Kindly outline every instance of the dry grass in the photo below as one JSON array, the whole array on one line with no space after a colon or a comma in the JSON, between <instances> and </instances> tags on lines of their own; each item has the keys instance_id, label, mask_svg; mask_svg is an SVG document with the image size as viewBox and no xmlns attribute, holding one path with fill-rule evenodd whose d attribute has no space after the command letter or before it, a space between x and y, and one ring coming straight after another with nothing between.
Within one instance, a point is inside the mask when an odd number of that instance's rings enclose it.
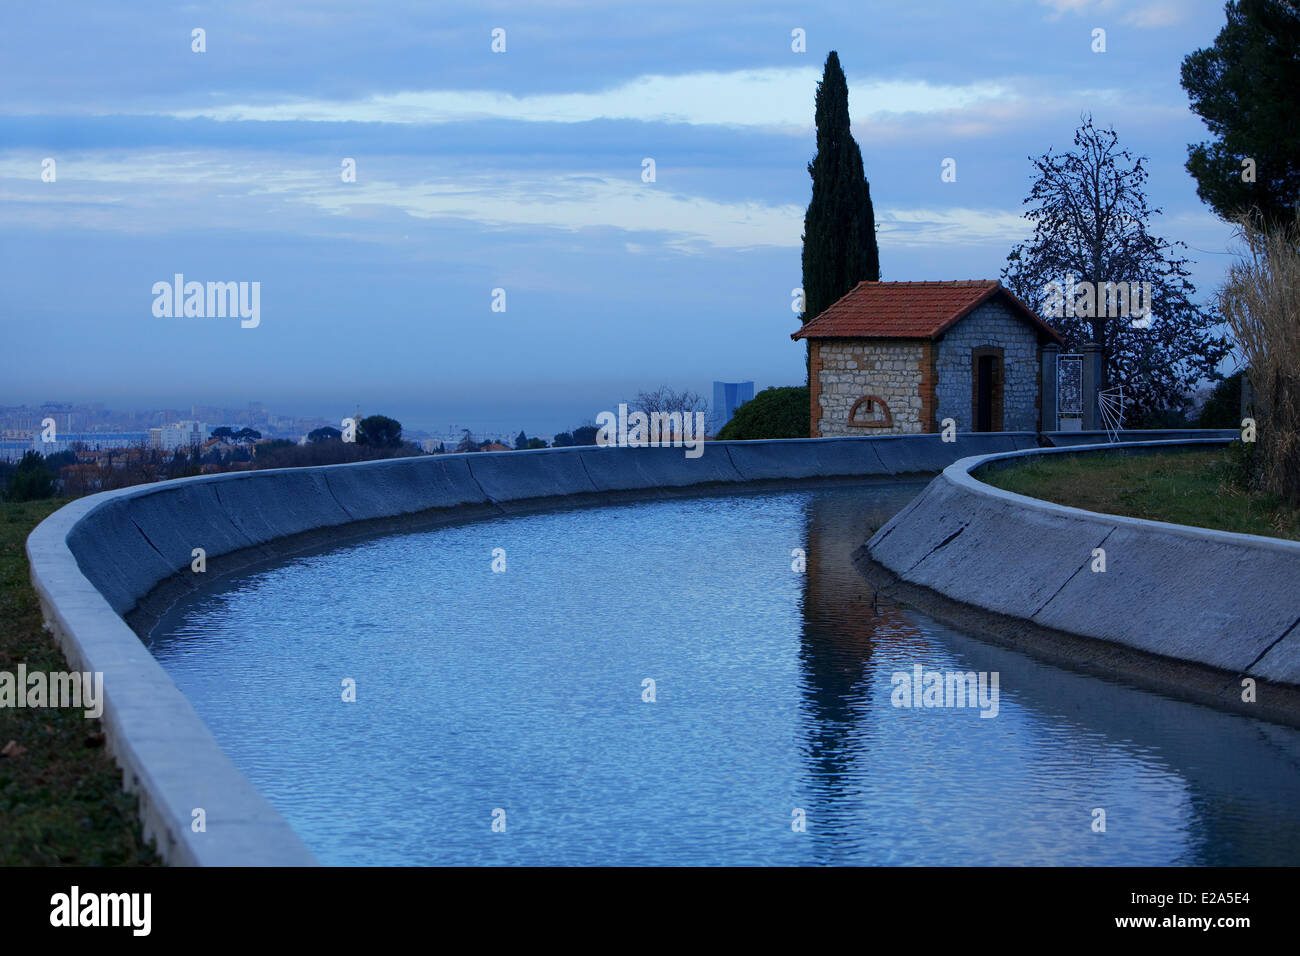
<instances>
[{"instance_id":1,"label":"dry grass","mask_svg":"<svg viewBox=\"0 0 1300 956\"><path fill-rule=\"evenodd\" d=\"M1300 510L1287 505L1276 495L1244 489L1236 479L1241 469L1239 444L1224 450L1181 452L1156 455L1135 455L1096 453L1081 455L1051 455L1031 458L1027 464L979 473L979 480L1006 490L1086 510L1241 533L1300 540Z\"/></svg>"},{"instance_id":2,"label":"dry grass","mask_svg":"<svg viewBox=\"0 0 1300 956\"><path fill-rule=\"evenodd\" d=\"M1254 481L1263 490L1279 496L1295 507L1300 507L1300 221L1293 228L1262 231L1245 216L1239 222L1239 233L1248 246L1247 256L1232 266L1218 297L1220 309L1249 368L1248 376L1255 390L1258 428Z\"/></svg>"}]
</instances>

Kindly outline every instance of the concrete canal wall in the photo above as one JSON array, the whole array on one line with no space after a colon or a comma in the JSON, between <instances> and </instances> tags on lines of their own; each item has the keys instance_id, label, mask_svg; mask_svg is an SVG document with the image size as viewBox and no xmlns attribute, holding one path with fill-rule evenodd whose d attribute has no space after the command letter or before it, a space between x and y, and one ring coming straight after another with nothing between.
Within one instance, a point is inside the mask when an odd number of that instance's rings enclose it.
<instances>
[{"instance_id":1,"label":"concrete canal wall","mask_svg":"<svg viewBox=\"0 0 1300 956\"><path fill-rule=\"evenodd\" d=\"M1025 451L970 457L948 466L912 503L888 522L867 542L862 556L894 577L891 581L867 575L890 591L894 581L1006 620L1034 625L1054 634L1077 636L1148 655L1139 667L1160 670L1159 659L1211 668L1222 675L1221 703L1241 703L1242 677L1296 688L1300 680L1300 542L1210 530L1083 511L1003 491L977 479L981 470L1014 464L1033 454L1088 454L1115 449L1139 454L1223 444L1204 439ZM1094 570L1094 549L1104 549L1105 572Z\"/></svg>"}]
</instances>

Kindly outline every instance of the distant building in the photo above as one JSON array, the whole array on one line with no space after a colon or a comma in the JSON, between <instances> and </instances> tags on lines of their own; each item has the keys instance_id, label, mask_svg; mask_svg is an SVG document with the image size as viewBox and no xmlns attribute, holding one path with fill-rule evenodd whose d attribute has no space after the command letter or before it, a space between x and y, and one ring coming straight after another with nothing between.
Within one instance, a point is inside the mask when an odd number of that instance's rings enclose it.
<instances>
[{"instance_id":1,"label":"distant building","mask_svg":"<svg viewBox=\"0 0 1300 956\"><path fill-rule=\"evenodd\" d=\"M21 459L26 452L32 449L31 443L27 440L0 440L0 460L9 461L17 461Z\"/></svg>"},{"instance_id":2,"label":"distant building","mask_svg":"<svg viewBox=\"0 0 1300 956\"><path fill-rule=\"evenodd\" d=\"M206 442L209 436L209 428L205 423L194 421L183 421L161 427L158 447L165 451L173 451L179 449L186 449L201 446Z\"/></svg>"},{"instance_id":3,"label":"distant building","mask_svg":"<svg viewBox=\"0 0 1300 956\"><path fill-rule=\"evenodd\" d=\"M82 446L89 450L137 448L148 443L149 435L143 432L77 432L55 431L55 442L46 442L41 440L42 432L38 429L32 435L23 451L32 450L47 456L70 450L77 446ZM11 449L5 448L5 457L14 457ZM16 457L22 457L20 452Z\"/></svg>"},{"instance_id":4,"label":"distant building","mask_svg":"<svg viewBox=\"0 0 1300 956\"><path fill-rule=\"evenodd\" d=\"M235 447L222 439L218 438L210 438L200 447L204 456L215 453L224 459L235 452Z\"/></svg>"},{"instance_id":5,"label":"distant building","mask_svg":"<svg viewBox=\"0 0 1300 956\"><path fill-rule=\"evenodd\" d=\"M713 397L711 431L713 435L730 421L738 407L754 397L754 385L753 381L739 382L731 382L713 381Z\"/></svg>"}]
</instances>

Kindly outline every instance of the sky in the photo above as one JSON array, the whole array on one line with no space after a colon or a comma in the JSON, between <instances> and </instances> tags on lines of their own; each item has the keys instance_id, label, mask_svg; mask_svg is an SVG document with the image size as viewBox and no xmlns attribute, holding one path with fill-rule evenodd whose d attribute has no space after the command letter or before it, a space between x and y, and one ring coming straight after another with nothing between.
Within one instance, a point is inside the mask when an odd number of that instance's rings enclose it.
<instances>
[{"instance_id":1,"label":"sky","mask_svg":"<svg viewBox=\"0 0 1300 956\"><path fill-rule=\"evenodd\" d=\"M801 284L801 223L811 192L814 94L828 50L837 50L848 79L852 126L871 183L883 280L997 279L1012 247L1032 234L1022 206L1034 177L1029 157L1069 148L1082 113L1118 131L1121 146L1148 158L1154 234L1185 242L1199 301L1209 302L1232 260L1232 232L1198 200L1185 166L1187 145L1209 138L1178 82L1182 57L1212 43L1225 18L1219 0L943 0L823 3L713 2L317 2L117 3L6 4L0 34L0 404L98 401L117 409L263 403L275 413L343 418L358 408L441 433L452 425L550 436L661 385L711 394L713 380L802 385L805 373L791 293ZM155 282L260 282L259 320L155 315ZM956 182L941 181L943 160L955 160ZM1105 29L1106 52L1093 52L1095 28Z\"/></svg>"}]
</instances>

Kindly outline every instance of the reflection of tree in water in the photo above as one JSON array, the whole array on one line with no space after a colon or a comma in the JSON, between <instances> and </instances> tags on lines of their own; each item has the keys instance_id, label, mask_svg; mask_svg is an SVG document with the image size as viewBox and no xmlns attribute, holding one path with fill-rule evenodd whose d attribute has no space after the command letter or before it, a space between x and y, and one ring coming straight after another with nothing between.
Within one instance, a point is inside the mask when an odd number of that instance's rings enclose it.
<instances>
[{"instance_id":1,"label":"reflection of tree in water","mask_svg":"<svg viewBox=\"0 0 1300 956\"><path fill-rule=\"evenodd\" d=\"M873 709L889 705L888 695L873 695L868 685L874 645L884 638L892 647L915 645L919 656L929 646L918 627L894 604L881 595L873 608L873 589L855 568L850 556L899 506L895 496L874 495L870 488L851 494L811 495L805 506L806 571L801 602L803 622L800 650L806 751L812 784L817 794L841 794L856 751L860 751L867 735L854 726Z\"/></svg>"}]
</instances>

